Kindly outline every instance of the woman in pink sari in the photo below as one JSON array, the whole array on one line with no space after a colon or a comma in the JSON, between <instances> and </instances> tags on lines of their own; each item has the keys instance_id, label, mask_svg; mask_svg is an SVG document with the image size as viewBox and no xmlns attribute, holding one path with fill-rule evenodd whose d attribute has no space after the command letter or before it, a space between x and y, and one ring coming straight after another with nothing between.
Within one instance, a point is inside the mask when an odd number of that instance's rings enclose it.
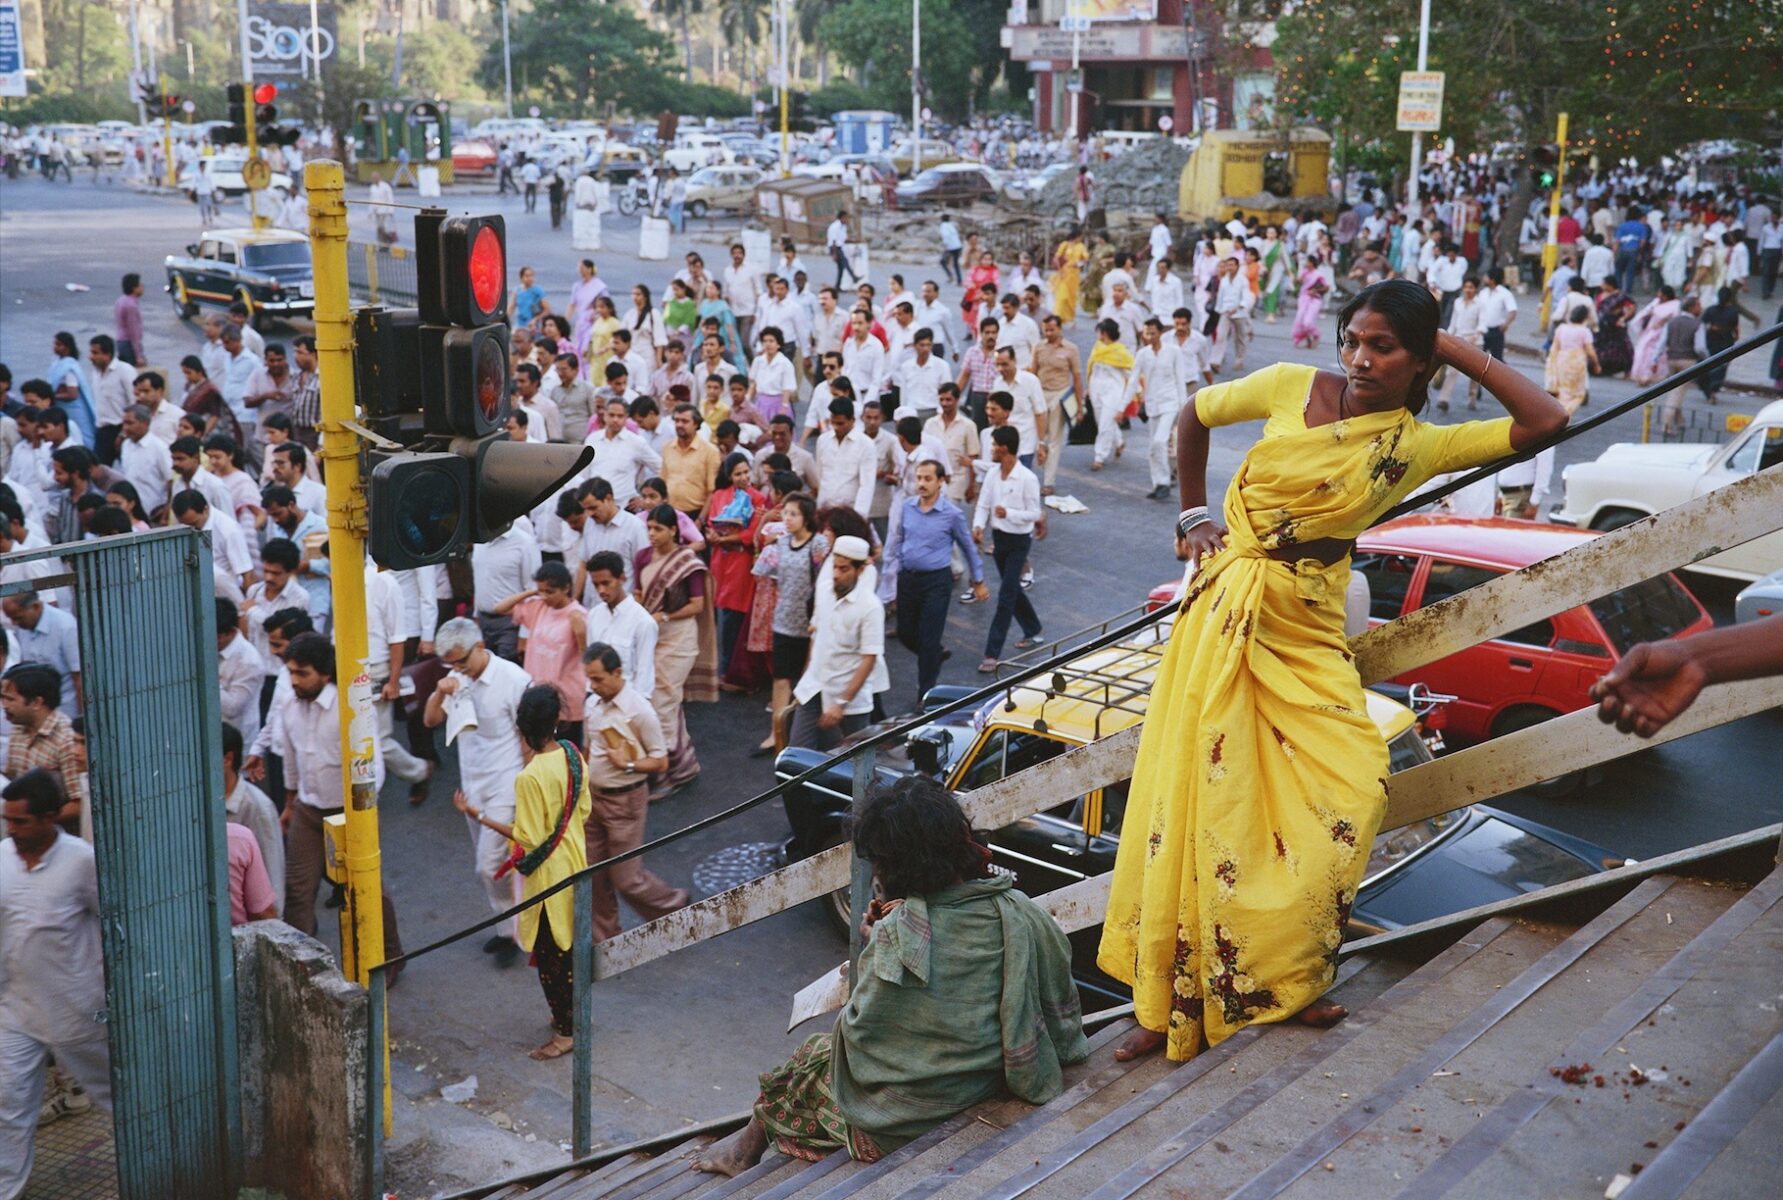
<instances>
[{"instance_id":1,"label":"woman in pink sari","mask_svg":"<svg viewBox=\"0 0 1783 1200\"><path fill-rule=\"evenodd\" d=\"M1662 284L1655 298L1636 315L1630 327L1634 340L1634 357L1630 378L1638 384L1651 384L1666 374L1666 331L1670 320L1679 313L1681 306L1673 286Z\"/></svg>"},{"instance_id":2,"label":"woman in pink sari","mask_svg":"<svg viewBox=\"0 0 1783 1200\"><path fill-rule=\"evenodd\" d=\"M1291 332L1292 343L1297 347L1316 348L1319 340L1318 322L1332 286L1332 278L1330 270L1317 254L1310 254L1299 277L1299 291L1295 319Z\"/></svg>"}]
</instances>

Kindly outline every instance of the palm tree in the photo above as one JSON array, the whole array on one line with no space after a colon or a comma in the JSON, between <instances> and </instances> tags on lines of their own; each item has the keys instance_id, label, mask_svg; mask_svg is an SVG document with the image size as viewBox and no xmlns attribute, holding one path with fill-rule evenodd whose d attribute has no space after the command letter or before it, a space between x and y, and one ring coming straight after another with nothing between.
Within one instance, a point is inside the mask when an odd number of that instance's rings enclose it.
<instances>
[{"instance_id":1,"label":"palm tree","mask_svg":"<svg viewBox=\"0 0 1783 1200\"><path fill-rule=\"evenodd\" d=\"M693 82L693 61L691 43L690 18L702 10L704 0L660 0L660 7L665 19L672 15L678 17L684 53L684 69L685 81L689 83Z\"/></svg>"},{"instance_id":2,"label":"palm tree","mask_svg":"<svg viewBox=\"0 0 1783 1200\"><path fill-rule=\"evenodd\" d=\"M753 79L757 48L761 42L769 0L718 0L718 21L720 34L732 45L743 44L749 46L750 90L753 97Z\"/></svg>"},{"instance_id":3,"label":"palm tree","mask_svg":"<svg viewBox=\"0 0 1783 1200\"><path fill-rule=\"evenodd\" d=\"M829 62L828 55L818 29L824 18L849 0L797 0L797 29L801 41L812 46L818 58L819 87L827 86Z\"/></svg>"}]
</instances>

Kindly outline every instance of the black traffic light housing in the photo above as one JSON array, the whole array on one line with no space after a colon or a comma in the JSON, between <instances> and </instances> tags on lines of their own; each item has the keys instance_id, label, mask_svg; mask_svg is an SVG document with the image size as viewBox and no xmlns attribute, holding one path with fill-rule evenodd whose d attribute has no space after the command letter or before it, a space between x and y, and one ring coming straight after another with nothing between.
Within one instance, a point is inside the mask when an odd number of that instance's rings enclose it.
<instances>
[{"instance_id":1,"label":"black traffic light housing","mask_svg":"<svg viewBox=\"0 0 1783 1200\"><path fill-rule=\"evenodd\" d=\"M355 314L355 380L363 417L374 434L407 448L373 453L369 496L372 558L388 568L401 569L442 562L498 535L554 493L592 459L592 449L579 444L513 442L505 432L510 381L504 222L500 216L448 217L443 210L429 208L415 218L418 309L365 308Z\"/></svg>"},{"instance_id":2,"label":"black traffic light housing","mask_svg":"<svg viewBox=\"0 0 1783 1200\"><path fill-rule=\"evenodd\" d=\"M228 125L212 131L211 140L219 144L246 144L249 119L247 86L239 82L229 84L226 88Z\"/></svg>"},{"instance_id":3,"label":"black traffic light housing","mask_svg":"<svg viewBox=\"0 0 1783 1200\"><path fill-rule=\"evenodd\" d=\"M254 91L256 141L260 145L275 145L284 146L296 144L301 132L294 128L281 128L277 126L278 112L275 102L278 96L278 88L273 83L257 85Z\"/></svg>"},{"instance_id":4,"label":"black traffic light housing","mask_svg":"<svg viewBox=\"0 0 1783 1200\"><path fill-rule=\"evenodd\" d=\"M168 119L172 119L181 109L184 99L182 95L170 93L163 95L160 99L160 107L162 112Z\"/></svg>"}]
</instances>

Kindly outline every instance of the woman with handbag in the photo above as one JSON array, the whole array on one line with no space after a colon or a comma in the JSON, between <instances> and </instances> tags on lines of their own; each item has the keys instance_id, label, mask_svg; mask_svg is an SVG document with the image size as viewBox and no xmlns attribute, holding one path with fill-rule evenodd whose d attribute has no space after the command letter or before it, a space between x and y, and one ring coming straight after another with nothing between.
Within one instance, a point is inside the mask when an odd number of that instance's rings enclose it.
<instances>
[{"instance_id":1,"label":"woman with handbag","mask_svg":"<svg viewBox=\"0 0 1783 1200\"><path fill-rule=\"evenodd\" d=\"M515 810L511 826L492 820L474 807L462 789L454 793L454 804L465 816L511 840L510 856L495 873L498 879L511 871L519 872L522 903L587 867L583 831L590 812L591 797L584 762L575 745L556 736L561 704L556 688L538 684L525 690L516 706L516 725L521 738L524 767L515 779ZM566 889L519 913L517 939L521 947L530 950L551 1015L552 1037L529 1052L529 1057L540 1061L561 1057L573 1049L574 1018L572 965L573 919L572 890Z\"/></svg>"}]
</instances>

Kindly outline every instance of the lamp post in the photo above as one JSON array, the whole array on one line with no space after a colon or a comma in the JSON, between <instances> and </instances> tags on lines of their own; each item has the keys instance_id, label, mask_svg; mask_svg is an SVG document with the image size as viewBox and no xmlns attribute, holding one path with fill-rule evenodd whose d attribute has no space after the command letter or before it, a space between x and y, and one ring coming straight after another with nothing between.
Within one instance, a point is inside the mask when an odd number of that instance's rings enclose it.
<instances>
[{"instance_id":1,"label":"lamp post","mask_svg":"<svg viewBox=\"0 0 1783 1200\"><path fill-rule=\"evenodd\" d=\"M1421 131L1413 131L1412 138L1411 162L1407 192L1408 207L1415 215L1419 194L1419 172L1421 164L1423 135ZM1427 71L1427 58L1430 6L1430 0L1421 0L1417 66L1418 73Z\"/></svg>"},{"instance_id":2,"label":"lamp post","mask_svg":"<svg viewBox=\"0 0 1783 1200\"><path fill-rule=\"evenodd\" d=\"M912 0L912 52L911 91L913 142L911 175L917 175L922 169L922 147L923 125L921 113L921 27L920 16L921 0Z\"/></svg>"},{"instance_id":3,"label":"lamp post","mask_svg":"<svg viewBox=\"0 0 1783 1200\"><path fill-rule=\"evenodd\" d=\"M508 0L502 0L501 10L504 76L504 93L506 117L511 120L513 116L513 100Z\"/></svg>"}]
</instances>

